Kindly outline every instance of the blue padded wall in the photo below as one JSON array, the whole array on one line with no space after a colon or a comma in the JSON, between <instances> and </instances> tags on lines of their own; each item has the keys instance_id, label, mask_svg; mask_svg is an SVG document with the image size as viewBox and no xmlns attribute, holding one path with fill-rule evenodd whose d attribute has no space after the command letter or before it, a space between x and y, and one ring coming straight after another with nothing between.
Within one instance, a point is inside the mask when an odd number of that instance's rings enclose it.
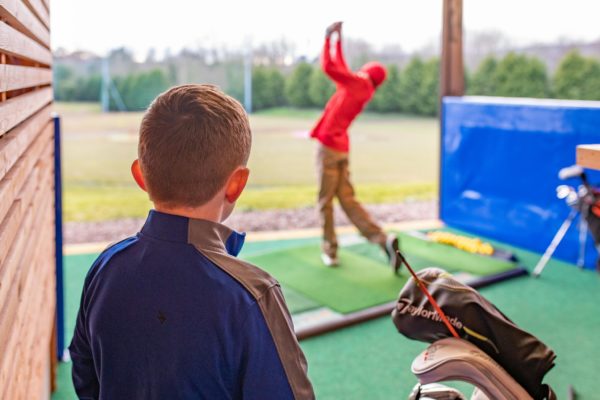
<instances>
[{"instance_id":1,"label":"blue padded wall","mask_svg":"<svg viewBox=\"0 0 600 400\"><path fill-rule=\"evenodd\" d=\"M555 189L558 184L580 185L578 180L560 181L557 175L560 169L575 163L576 144L600 143L600 102L569 101L480 97L448 97L443 100L440 197L440 217L447 225L538 252L544 251L570 210L563 201L556 198ZM575 263L578 255L578 232L574 224L555 253L555 257ZM594 267L597 254L588 235L586 267ZM600 172L587 170L591 183L600 183Z\"/></svg>"}]
</instances>

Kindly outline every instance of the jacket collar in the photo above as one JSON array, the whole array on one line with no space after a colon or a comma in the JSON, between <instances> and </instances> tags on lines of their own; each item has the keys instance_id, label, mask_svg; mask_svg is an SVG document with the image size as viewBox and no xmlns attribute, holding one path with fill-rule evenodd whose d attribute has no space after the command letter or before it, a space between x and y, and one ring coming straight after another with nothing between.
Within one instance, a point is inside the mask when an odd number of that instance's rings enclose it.
<instances>
[{"instance_id":1,"label":"jacket collar","mask_svg":"<svg viewBox=\"0 0 600 400\"><path fill-rule=\"evenodd\" d=\"M186 217L163 213L155 210L151 210L144 225L139 234L161 240L175 242L192 244L200 248L210 248L214 250L225 252L233 256L237 256L241 250L243 246L245 238L245 233L239 233L221 224L207 220L193 219Z\"/></svg>"}]
</instances>

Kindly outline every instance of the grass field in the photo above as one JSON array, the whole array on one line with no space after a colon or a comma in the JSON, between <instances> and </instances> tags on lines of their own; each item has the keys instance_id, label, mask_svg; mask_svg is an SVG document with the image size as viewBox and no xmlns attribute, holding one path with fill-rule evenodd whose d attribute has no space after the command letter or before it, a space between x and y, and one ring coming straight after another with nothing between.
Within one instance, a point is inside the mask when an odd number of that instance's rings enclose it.
<instances>
[{"instance_id":1,"label":"grass field","mask_svg":"<svg viewBox=\"0 0 600 400\"><path fill-rule=\"evenodd\" d=\"M137 152L137 132L142 113L119 113L101 114L98 104L57 103L57 111L62 115L63 137L63 166L65 197L65 218L69 221L102 220L145 216L149 205L146 195L135 187L129 173L129 167ZM437 119L397 115L365 114L358 119L351 129L351 168L359 197L366 203L398 202L410 198L433 198L437 191L439 142ZM239 209L293 208L313 205L316 196L314 159L315 143L307 138L307 132L319 116L319 110L276 109L251 115L253 146L250 162L251 176L248 189L239 201Z\"/></svg>"}]
</instances>

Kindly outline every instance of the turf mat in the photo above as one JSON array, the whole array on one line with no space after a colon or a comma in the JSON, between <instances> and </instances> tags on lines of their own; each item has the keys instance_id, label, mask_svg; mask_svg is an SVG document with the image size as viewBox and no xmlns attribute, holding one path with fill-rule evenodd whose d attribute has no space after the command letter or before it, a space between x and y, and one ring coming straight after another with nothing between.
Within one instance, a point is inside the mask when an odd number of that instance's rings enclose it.
<instances>
[{"instance_id":1,"label":"turf mat","mask_svg":"<svg viewBox=\"0 0 600 400\"><path fill-rule=\"evenodd\" d=\"M340 266L335 268L328 268L323 265L320 259L320 246L315 244L248 257L248 261L256 265L270 273L284 285L293 289L313 300L341 313L348 313L393 300L406 281L407 275L395 276L388 265L380 260L370 258L344 248L339 251Z\"/></svg>"},{"instance_id":2,"label":"turf mat","mask_svg":"<svg viewBox=\"0 0 600 400\"><path fill-rule=\"evenodd\" d=\"M409 233L400 232L398 235L401 250L411 262L412 258L416 260L425 260L429 262L429 266L438 266L448 271L453 272L461 271L480 276L495 274L509 270L515 267L515 264L512 262L478 254L473 254L449 245L424 240Z\"/></svg>"},{"instance_id":3,"label":"turf mat","mask_svg":"<svg viewBox=\"0 0 600 400\"><path fill-rule=\"evenodd\" d=\"M315 309L321 306L320 304L310 299L298 292L285 285L282 285L282 290L286 303L291 314L295 314Z\"/></svg>"}]
</instances>

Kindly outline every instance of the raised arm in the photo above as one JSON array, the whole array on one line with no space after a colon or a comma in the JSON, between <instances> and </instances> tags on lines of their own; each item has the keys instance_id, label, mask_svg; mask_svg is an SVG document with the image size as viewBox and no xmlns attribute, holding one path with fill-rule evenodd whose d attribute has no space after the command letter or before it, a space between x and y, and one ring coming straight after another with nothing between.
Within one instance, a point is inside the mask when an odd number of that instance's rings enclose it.
<instances>
[{"instance_id":1,"label":"raised arm","mask_svg":"<svg viewBox=\"0 0 600 400\"><path fill-rule=\"evenodd\" d=\"M325 41L321 59L323 70L331 79L340 84L346 84L351 82L357 78L347 66L343 56L341 38L341 22L333 24L327 28ZM331 56L331 38L332 34L337 32L338 35L336 44L335 55Z\"/></svg>"}]
</instances>

